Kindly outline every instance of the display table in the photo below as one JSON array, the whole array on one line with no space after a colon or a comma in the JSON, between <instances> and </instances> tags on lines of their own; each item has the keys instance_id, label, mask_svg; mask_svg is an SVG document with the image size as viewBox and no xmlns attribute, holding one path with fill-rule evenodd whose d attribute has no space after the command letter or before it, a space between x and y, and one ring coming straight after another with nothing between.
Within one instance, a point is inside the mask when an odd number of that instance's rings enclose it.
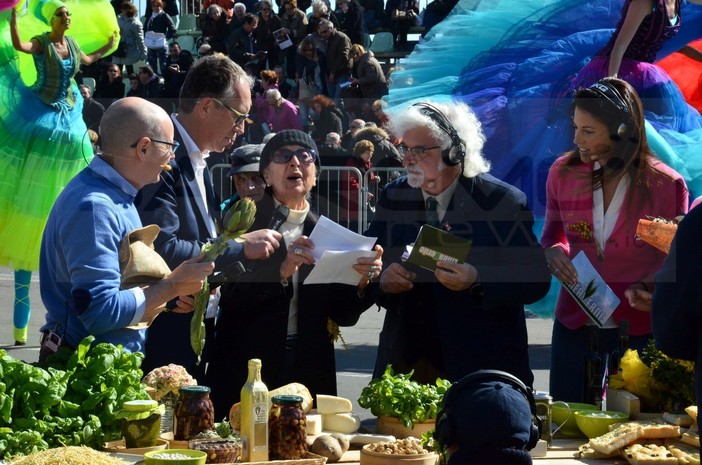
<instances>
[{"instance_id":1,"label":"display table","mask_svg":"<svg viewBox=\"0 0 702 465\"><path fill-rule=\"evenodd\" d=\"M584 443L587 439L555 439L548 451L546 457L533 457L534 465L562 465L585 464L612 465L625 465L629 463L623 458L601 459L583 459L575 458L574 455L580 445ZM352 464L356 464L360 463L360 450L354 449L346 452L342 457L339 463Z\"/></svg>"},{"instance_id":2,"label":"display table","mask_svg":"<svg viewBox=\"0 0 702 465\"><path fill-rule=\"evenodd\" d=\"M579 446L585 443L588 440L584 438L582 439L554 439L551 446L549 447L545 457L534 457L533 461L535 465L560 465L579 464L624 465L629 463L623 458L599 459L585 459L575 458L574 456L577 451Z\"/></svg>"}]
</instances>

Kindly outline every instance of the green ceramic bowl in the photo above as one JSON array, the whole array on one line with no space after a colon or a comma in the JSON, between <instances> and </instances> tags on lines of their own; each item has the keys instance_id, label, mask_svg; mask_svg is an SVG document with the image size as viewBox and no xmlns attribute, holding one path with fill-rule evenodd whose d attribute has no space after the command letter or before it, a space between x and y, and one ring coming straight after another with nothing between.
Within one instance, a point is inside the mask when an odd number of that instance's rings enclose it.
<instances>
[{"instance_id":1,"label":"green ceramic bowl","mask_svg":"<svg viewBox=\"0 0 702 465\"><path fill-rule=\"evenodd\" d=\"M594 411L584 410L575 413L576 422L581 431L589 438L598 437L608 432L610 425L623 422L629 420L629 415L621 412L607 411Z\"/></svg>"},{"instance_id":2,"label":"green ceramic bowl","mask_svg":"<svg viewBox=\"0 0 702 465\"><path fill-rule=\"evenodd\" d=\"M572 438L579 438L583 436L576 422L575 412L586 410L597 410L596 406L592 404L579 403L558 401L554 401L552 405L552 422L558 427L557 434L559 434L563 437Z\"/></svg>"},{"instance_id":3,"label":"green ceramic bowl","mask_svg":"<svg viewBox=\"0 0 702 465\"><path fill-rule=\"evenodd\" d=\"M166 449L162 450L152 451L144 453L144 461L145 465L203 465L206 463L207 453L203 451L186 449Z\"/></svg>"}]
</instances>

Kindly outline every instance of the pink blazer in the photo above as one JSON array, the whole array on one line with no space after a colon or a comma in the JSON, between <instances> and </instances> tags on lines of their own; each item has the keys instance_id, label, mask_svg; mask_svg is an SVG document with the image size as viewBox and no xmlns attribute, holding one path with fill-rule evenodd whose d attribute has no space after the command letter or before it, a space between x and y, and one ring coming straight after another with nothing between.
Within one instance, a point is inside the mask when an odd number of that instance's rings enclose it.
<instances>
[{"instance_id":1,"label":"pink blazer","mask_svg":"<svg viewBox=\"0 0 702 465\"><path fill-rule=\"evenodd\" d=\"M651 332L650 314L631 308L623 292L632 284L657 271L662 264L665 254L654 247L635 238L638 220L649 216L669 219L687 213L689 193L682 177L671 168L659 161L653 163L653 170L647 176L651 193L649 200L642 199L631 190L627 193L614 229L605 246L604 257L599 257L593 235L593 197L591 183L591 165L577 165L563 168L569 155L564 155L555 161L549 171L547 182L547 203L545 223L541 243L544 248L559 245L571 259L582 250L621 301L612 317L617 324L623 319L629 320L631 335L643 335ZM577 329L589 321L588 317L565 290L561 289L555 312L556 318L569 329Z\"/></svg>"}]
</instances>

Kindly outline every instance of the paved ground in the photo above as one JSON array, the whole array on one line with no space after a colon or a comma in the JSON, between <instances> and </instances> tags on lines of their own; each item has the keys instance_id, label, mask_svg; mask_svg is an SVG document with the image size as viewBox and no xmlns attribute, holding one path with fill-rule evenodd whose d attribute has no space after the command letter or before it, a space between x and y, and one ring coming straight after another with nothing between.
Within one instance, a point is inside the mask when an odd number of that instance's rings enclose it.
<instances>
[{"instance_id":1,"label":"paved ground","mask_svg":"<svg viewBox=\"0 0 702 465\"><path fill-rule=\"evenodd\" d=\"M354 410L364 419L372 417L370 412L360 408L356 401L362 389L369 382L374 364L377 339L384 316L384 311L373 308L364 313L356 326L349 328L342 328L342 334L347 344L347 348L337 346L337 374L339 394L354 401ZM17 347L13 346L12 326L12 305L14 294L12 271L0 267L0 348L6 349L11 356L30 362L38 360L38 330L44 319L44 309L39 296L38 278L35 273L30 291L33 309L30 321L30 340L26 346ZM552 320L529 318L527 322L529 334L531 367L535 375L535 388L539 391L548 391L548 369L550 361L550 344Z\"/></svg>"}]
</instances>

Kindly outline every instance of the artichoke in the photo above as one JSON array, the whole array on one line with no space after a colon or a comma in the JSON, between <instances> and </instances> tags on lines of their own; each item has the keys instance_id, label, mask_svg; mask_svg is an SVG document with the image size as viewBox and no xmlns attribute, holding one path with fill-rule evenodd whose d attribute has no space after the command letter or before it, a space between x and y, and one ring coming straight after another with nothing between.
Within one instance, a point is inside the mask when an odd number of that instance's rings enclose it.
<instances>
[{"instance_id":1,"label":"artichoke","mask_svg":"<svg viewBox=\"0 0 702 465\"><path fill-rule=\"evenodd\" d=\"M214 240L203 245L202 250L204 254L202 261L213 261L228 248L228 241L233 240L239 241L241 236L252 226L256 213L256 204L251 198L241 198L227 212L224 218L224 231ZM209 301L210 291L209 283L206 279L202 288L195 296L194 313L191 322L190 338L192 347L198 358L198 365L205 343L205 328L204 319Z\"/></svg>"},{"instance_id":2,"label":"artichoke","mask_svg":"<svg viewBox=\"0 0 702 465\"><path fill-rule=\"evenodd\" d=\"M227 212L224 218L224 231L215 240L204 245L201 250L206 254L201 261L213 261L228 248L227 242L231 240L240 240L240 236L244 234L252 225L256 214L256 205L254 201L249 198L244 198L237 201Z\"/></svg>"}]
</instances>

